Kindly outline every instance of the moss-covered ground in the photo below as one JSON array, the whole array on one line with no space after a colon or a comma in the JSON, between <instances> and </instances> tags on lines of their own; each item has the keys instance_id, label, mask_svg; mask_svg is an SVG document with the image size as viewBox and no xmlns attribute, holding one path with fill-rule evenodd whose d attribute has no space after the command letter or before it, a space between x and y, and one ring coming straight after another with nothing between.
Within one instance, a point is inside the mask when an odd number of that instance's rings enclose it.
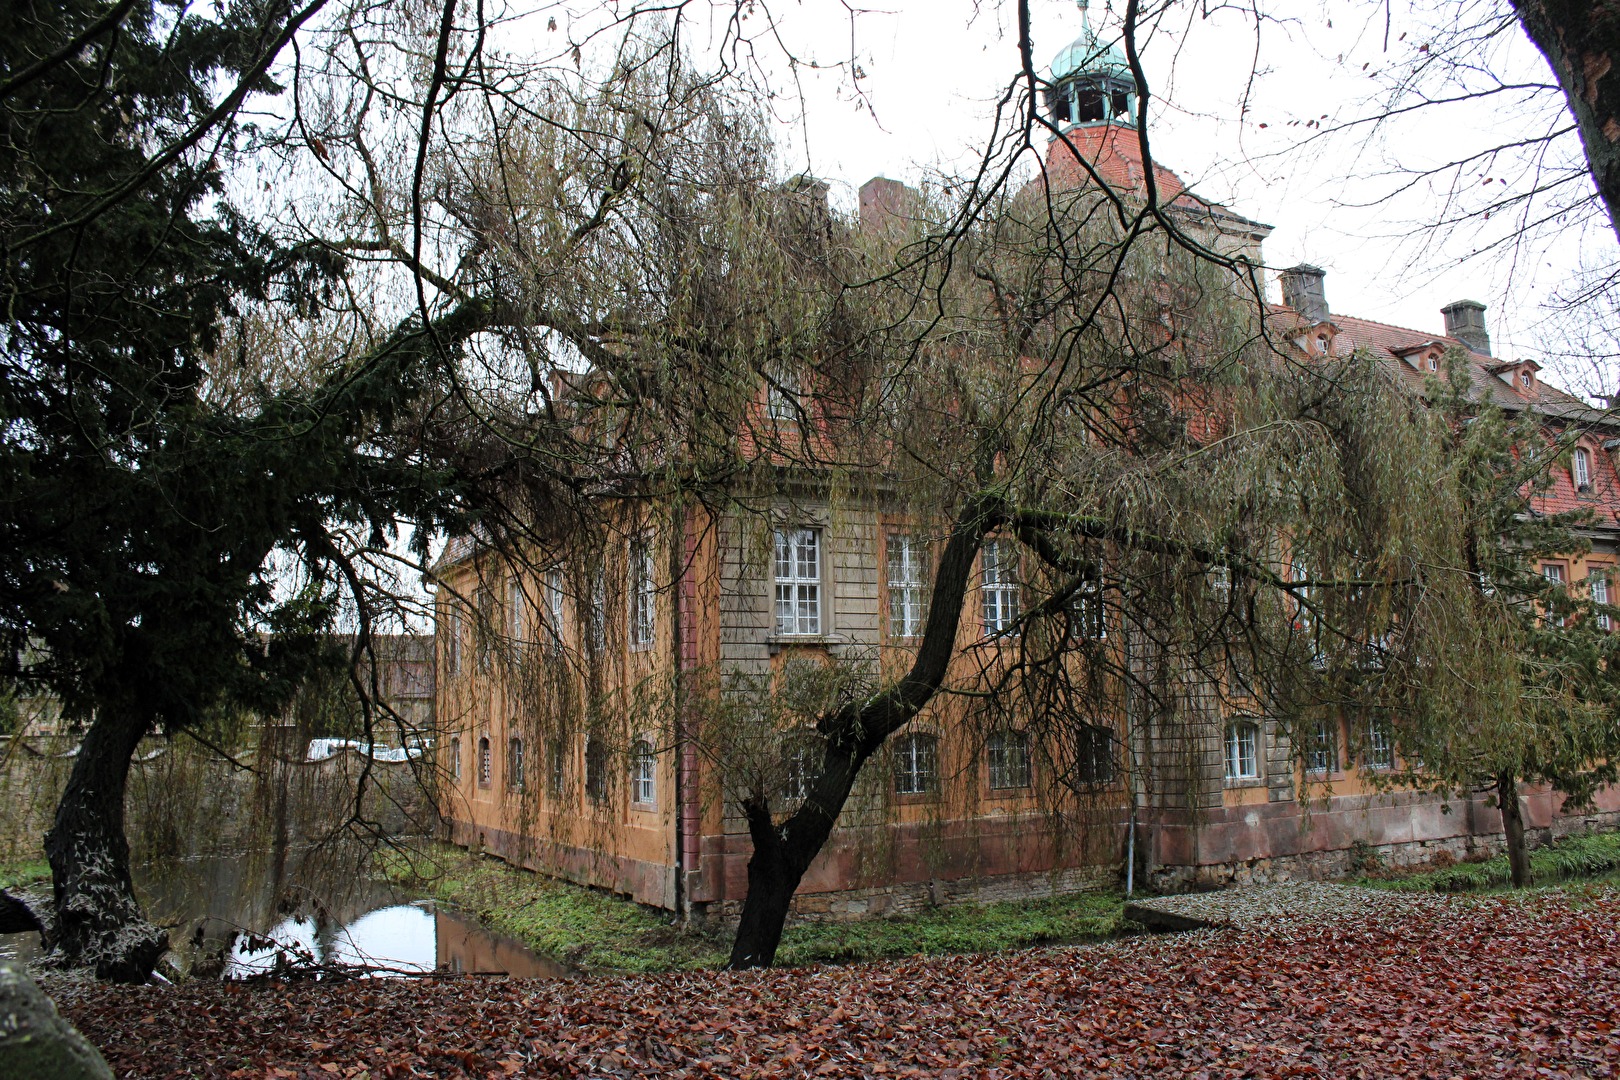
<instances>
[{"instance_id":1,"label":"moss-covered ground","mask_svg":"<svg viewBox=\"0 0 1620 1080\"><path fill-rule=\"evenodd\" d=\"M391 880L472 915L491 930L517 938L535 950L585 970L656 971L719 967L725 963L729 941L721 934L679 926L670 915L600 891L551 879L449 845L435 844L412 853L390 852L383 860L382 872ZM1101 939L1123 932L1123 898L1114 893L1094 892L1030 901L945 907L915 915L850 923L799 923L788 926L776 959L779 966L1000 950L1039 944Z\"/></svg>"}]
</instances>

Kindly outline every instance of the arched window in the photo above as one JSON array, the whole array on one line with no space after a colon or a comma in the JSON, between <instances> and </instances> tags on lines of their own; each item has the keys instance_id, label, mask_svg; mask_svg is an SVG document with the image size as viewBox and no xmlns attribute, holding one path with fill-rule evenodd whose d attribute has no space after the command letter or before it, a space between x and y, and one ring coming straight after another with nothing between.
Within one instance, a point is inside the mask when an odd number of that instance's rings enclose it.
<instances>
[{"instance_id":1,"label":"arched window","mask_svg":"<svg viewBox=\"0 0 1620 1080\"><path fill-rule=\"evenodd\" d=\"M990 735L987 742L990 787L994 790L1008 790L1028 788L1031 783L1029 740L1027 733L1019 731L997 731Z\"/></svg>"},{"instance_id":2,"label":"arched window","mask_svg":"<svg viewBox=\"0 0 1620 1080\"><path fill-rule=\"evenodd\" d=\"M1226 764L1225 775L1228 780L1249 780L1259 778L1259 726L1251 721L1236 721L1226 728Z\"/></svg>"},{"instance_id":3,"label":"arched window","mask_svg":"<svg viewBox=\"0 0 1620 1080\"><path fill-rule=\"evenodd\" d=\"M656 805L656 778L657 758L651 743L644 738L636 740L632 747L631 756L632 780L632 801L638 805L651 806Z\"/></svg>"},{"instance_id":4,"label":"arched window","mask_svg":"<svg viewBox=\"0 0 1620 1080\"><path fill-rule=\"evenodd\" d=\"M462 750L459 735L450 739L450 769L453 778L459 780L462 776Z\"/></svg>"},{"instance_id":5,"label":"arched window","mask_svg":"<svg viewBox=\"0 0 1620 1080\"><path fill-rule=\"evenodd\" d=\"M478 783L483 786L487 786L491 782L492 768L490 740L485 736L478 739Z\"/></svg>"},{"instance_id":6,"label":"arched window","mask_svg":"<svg viewBox=\"0 0 1620 1080\"><path fill-rule=\"evenodd\" d=\"M923 733L907 733L897 740L894 753L895 786L897 794L908 795L937 793L939 784L938 765L938 741L935 736Z\"/></svg>"},{"instance_id":7,"label":"arched window","mask_svg":"<svg viewBox=\"0 0 1620 1080\"><path fill-rule=\"evenodd\" d=\"M514 736L509 739L508 748L507 773L507 787L516 790L521 790L525 783L525 752L524 743L521 737Z\"/></svg>"},{"instance_id":8,"label":"arched window","mask_svg":"<svg viewBox=\"0 0 1620 1080\"><path fill-rule=\"evenodd\" d=\"M1590 460L1589 452L1584 448L1575 448L1572 457L1572 476L1576 489L1581 492L1590 492L1592 488Z\"/></svg>"},{"instance_id":9,"label":"arched window","mask_svg":"<svg viewBox=\"0 0 1620 1080\"><path fill-rule=\"evenodd\" d=\"M593 736L587 738L585 750L585 788L587 796L594 802L601 803L606 801L608 792L607 748L601 739Z\"/></svg>"}]
</instances>

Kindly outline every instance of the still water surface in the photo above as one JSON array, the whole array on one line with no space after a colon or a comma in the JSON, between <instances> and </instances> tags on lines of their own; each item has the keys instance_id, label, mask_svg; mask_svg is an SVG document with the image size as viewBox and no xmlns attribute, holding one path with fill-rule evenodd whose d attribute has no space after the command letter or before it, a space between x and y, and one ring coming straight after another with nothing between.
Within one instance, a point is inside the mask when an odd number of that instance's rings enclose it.
<instances>
[{"instance_id":1,"label":"still water surface","mask_svg":"<svg viewBox=\"0 0 1620 1080\"><path fill-rule=\"evenodd\" d=\"M431 972L500 972L523 977L555 977L566 973L566 967L510 938L490 932L468 916L402 894L322 853L289 856L286 852L186 859L134 867L135 884L150 918L169 929L172 947L200 971L217 971L225 978L245 978L300 964L372 969L379 975ZM0 955L28 961L39 954L37 934L0 935Z\"/></svg>"}]
</instances>

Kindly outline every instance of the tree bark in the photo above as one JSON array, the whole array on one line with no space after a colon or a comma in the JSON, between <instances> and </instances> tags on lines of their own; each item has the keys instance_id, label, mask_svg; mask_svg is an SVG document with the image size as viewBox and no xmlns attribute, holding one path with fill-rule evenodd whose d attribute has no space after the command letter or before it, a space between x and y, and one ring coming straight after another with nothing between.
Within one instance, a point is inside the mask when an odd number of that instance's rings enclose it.
<instances>
[{"instance_id":1,"label":"tree bark","mask_svg":"<svg viewBox=\"0 0 1620 1080\"><path fill-rule=\"evenodd\" d=\"M975 558L987 531L1001 521L1000 504L991 498L971 502L957 517L939 564L923 639L910 671L892 687L864 701L850 703L818 721L818 730L827 742L820 767L800 808L779 825L773 820L767 795L757 792L743 803L754 847L748 866L749 886L728 966L733 969L769 967L774 960L794 894L805 872L826 843L865 761L926 705L943 682L955 649L956 634Z\"/></svg>"},{"instance_id":2,"label":"tree bark","mask_svg":"<svg viewBox=\"0 0 1620 1080\"><path fill-rule=\"evenodd\" d=\"M1511 771L1506 770L1498 774L1496 780L1497 798L1503 820L1512 886L1516 888L1526 888L1531 882L1529 859L1516 775Z\"/></svg>"},{"instance_id":3,"label":"tree bark","mask_svg":"<svg viewBox=\"0 0 1620 1080\"><path fill-rule=\"evenodd\" d=\"M98 978L125 983L144 983L167 946L167 933L145 921L134 893L129 866L129 850L124 830L127 777L133 754L150 724L144 719L102 715L89 725L44 844L52 870L55 907L47 927L48 961L60 966L93 968Z\"/></svg>"},{"instance_id":4,"label":"tree bark","mask_svg":"<svg viewBox=\"0 0 1620 1080\"><path fill-rule=\"evenodd\" d=\"M1620 0L1511 0L1521 26L1548 61L1562 89L1581 136L1591 174L1610 217L1612 226L1620 238Z\"/></svg>"}]
</instances>

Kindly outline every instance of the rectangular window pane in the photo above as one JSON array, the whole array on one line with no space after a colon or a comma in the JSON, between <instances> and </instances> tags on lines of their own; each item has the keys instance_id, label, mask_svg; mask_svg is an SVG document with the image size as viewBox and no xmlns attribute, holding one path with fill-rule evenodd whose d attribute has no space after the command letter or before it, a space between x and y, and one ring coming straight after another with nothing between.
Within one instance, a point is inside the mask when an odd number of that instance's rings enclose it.
<instances>
[{"instance_id":1,"label":"rectangular window pane","mask_svg":"<svg viewBox=\"0 0 1620 1080\"><path fill-rule=\"evenodd\" d=\"M560 652L563 644L564 610L564 575L561 567L552 567L545 572L545 599L548 623L547 630L550 648L553 653Z\"/></svg>"},{"instance_id":2,"label":"rectangular window pane","mask_svg":"<svg viewBox=\"0 0 1620 1080\"><path fill-rule=\"evenodd\" d=\"M1589 576L1590 596L1593 603L1606 606L1609 602L1609 592L1607 584L1607 578L1600 573L1594 572ZM1611 629L1611 617L1605 613L1601 613L1596 616L1597 626L1606 631Z\"/></svg>"},{"instance_id":3,"label":"rectangular window pane","mask_svg":"<svg viewBox=\"0 0 1620 1080\"><path fill-rule=\"evenodd\" d=\"M653 568L652 544L648 538L642 537L631 545L629 558L631 643L638 648L648 648L653 644L655 632L655 607L656 595Z\"/></svg>"},{"instance_id":4,"label":"rectangular window pane","mask_svg":"<svg viewBox=\"0 0 1620 1080\"><path fill-rule=\"evenodd\" d=\"M981 585L983 626L986 634L998 634L1010 632L1020 615L1020 595L1016 569L1016 554L1012 542L1003 540L992 540L985 543L982 553L983 580Z\"/></svg>"},{"instance_id":5,"label":"rectangular window pane","mask_svg":"<svg viewBox=\"0 0 1620 1080\"><path fill-rule=\"evenodd\" d=\"M778 635L817 635L821 633L819 579L819 531L811 529L777 530L775 535L776 569L775 585L776 631Z\"/></svg>"},{"instance_id":6,"label":"rectangular window pane","mask_svg":"<svg viewBox=\"0 0 1620 1080\"><path fill-rule=\"evenodd\" d=\"M1227 728L1227 778L1237 780L1258 778L1258 725L1242 721Z\"/></svg>"},{"instance_id":7,"label":"rectangular window pane","mask_svg":"<svg viewBox=\"0 0 1620 1080\"><path fill-rule=\"evenodd\" d=\"M920 637L926 618L924 548L915 538L904 535L890 535L887 544L889 624L890 635L894 637Z\"/></svg>"}]
</instances>

